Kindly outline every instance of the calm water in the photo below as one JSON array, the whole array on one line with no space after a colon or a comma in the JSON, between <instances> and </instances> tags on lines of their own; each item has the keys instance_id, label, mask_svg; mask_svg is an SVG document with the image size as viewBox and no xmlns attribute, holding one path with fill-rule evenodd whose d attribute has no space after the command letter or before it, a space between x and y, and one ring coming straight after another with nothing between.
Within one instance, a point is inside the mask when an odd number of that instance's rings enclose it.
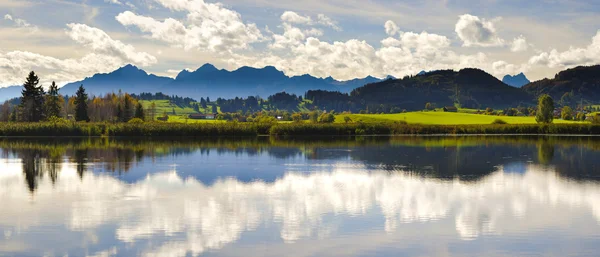
<instances>
[{"instance_id":1,"label":"calm water","mask_svg":"<svg viewBox=\"0 0 600 257\"><path fill-rule=\"evenodd\" d=\"M307 140L267 138L169 141L80 140L0 139L0 256L523 256L600 256L600 138L584 137L367 137Z\"/></svg>"}]
</instances>

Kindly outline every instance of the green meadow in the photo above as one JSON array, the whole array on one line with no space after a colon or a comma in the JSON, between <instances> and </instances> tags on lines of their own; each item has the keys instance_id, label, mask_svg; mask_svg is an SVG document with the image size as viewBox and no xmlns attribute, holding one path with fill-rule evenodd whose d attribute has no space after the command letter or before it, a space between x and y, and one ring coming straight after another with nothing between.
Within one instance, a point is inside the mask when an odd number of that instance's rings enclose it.
<instances>
[{"instance_id":1,"label":"green meadow","mask_svg":"<svg viewBox=\"0 0 600 257\"><path fill-rule=\"evenodd\" d=\"M337 115L335 122L338 123L345 123L345 117L350 117L352 122L376 123L383 122L405 122L409 124L442 125L467 125L490 124L496 119L500 119L510 124L536 124L535 117L501 116L465 113L441 112L407 112L409 113L389 114L345 114ZM582 122L560 120L555 118L554 123L584 123Z\"/></svg>"}]
</instances>

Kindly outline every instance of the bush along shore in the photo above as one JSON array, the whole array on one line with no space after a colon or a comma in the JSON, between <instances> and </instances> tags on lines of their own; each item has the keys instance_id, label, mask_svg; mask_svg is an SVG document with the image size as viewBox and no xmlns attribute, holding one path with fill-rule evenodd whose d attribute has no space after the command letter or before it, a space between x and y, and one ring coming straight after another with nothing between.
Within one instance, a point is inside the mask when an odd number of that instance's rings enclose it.
<instances>
[{"instance_id":1,"label":"bush along shore","mask_svg":"<svg viewBox=\"0 0 600 257\"><path fill-rule=\"evenodd\" d=\"M481 134L555 134L566 135L570 134L583 135L600 135L600 125L592 124L500 124L478 125L430 125L387 123L358 123L336 124L301 123L204 123L188 124L151 122L147 123L86 123L64 122L60 123L42 122L40 123L0 123L0 137L30 137L34 136L47 137L183 137L240 136L272 135L277 136L331 136L364 135L428 135L441 134L458 135Z\"/></svg>"}]
</instances>

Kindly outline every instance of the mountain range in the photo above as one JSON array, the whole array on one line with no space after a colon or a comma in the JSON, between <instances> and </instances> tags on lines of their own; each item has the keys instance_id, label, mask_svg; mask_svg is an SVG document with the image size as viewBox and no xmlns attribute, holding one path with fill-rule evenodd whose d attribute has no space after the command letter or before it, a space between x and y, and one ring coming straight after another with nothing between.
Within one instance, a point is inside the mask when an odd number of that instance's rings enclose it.
<instances>
[{"instance_id":1,"label":"mountain range","mask_svg":"<svg viewBox=\"0 0 600 257\"><path fill-rule=\"evenodd\" d=\"M183 70L174 78L163 77L150 74L132 65L127 65L107 74L97 74L80 81L67 84L59 91L64 95L73 95L79 85L83 84L89 95L100 95L121 90L128 93L157 92L199 99L203 97L232 99L236 97L259 96L265 98L281 91L302 96L309 91L338 91L345 94L337 95L344 101L336 104L344 107L350 103L357 108L368 105L387 105L407 109L422 109L426 102L435 103L439 106L448 106L458 102L464 107L482 108L489 107L500 108L519 105L533 105L540 94L549 94L558 101L566 92L575 98L591 103L598 103L600 98L600 65L574 68L559 72L554 78L531 82L519 88L527 79L524 74L508 75L501 81L480 69L463 69L459 71L441 70L422 72L417 76L396 79L390 76L384 79L369 77L345 81L338 81L332 78L318 78L308 75L290 77L273 67L269 66L261 68L242 67L233 71L218 69L212 65L206 64L194 71ZM20 96L22 86L0 88L0 101ZM345 101L343 95L348 97Z\"/></svg>"},{"instance_id":2,"label":"mountain range","mask_svg":"<svg viewBox=\"0 0 600 257\"><path fill-rule=\"evenodd\" d=\"M61 88L61 93L69 95L75 93L78 87L83 84L88 94L99 95L121 90L128 93L161 92L170 95L177 95L195 98L208 97L215 99L219 97L228 99L237 97L258 96L265 97L282 91L292 94L303 95L306 91L319 89L334 91L349 92L353 89L367 84L381 81L381 79L369 76L365 78L346 81L338 81L330 77L322 79L307 75L288 77L282 72L271 66L262 68L242 67L233 71L218 69L210 64L206 64L194 71L182 70L175 79L148 74L144 71L132 65L127 65L107 74L97 74L81 81L70 83Z\"/></svg>"},{"instance_id":3,"label":"mountain range","mask_svg":"<svg viewBox=\"0 0 600 257\"><path fill-rule=\"evenodd\" d=\"M509 75L505 75L503 78L502 82L503 82L508 85L519 88L524 86L525 85L530 83L530 81L523 73L519 73L519 74L513 76Z\"/></svg>"}]
</instances>

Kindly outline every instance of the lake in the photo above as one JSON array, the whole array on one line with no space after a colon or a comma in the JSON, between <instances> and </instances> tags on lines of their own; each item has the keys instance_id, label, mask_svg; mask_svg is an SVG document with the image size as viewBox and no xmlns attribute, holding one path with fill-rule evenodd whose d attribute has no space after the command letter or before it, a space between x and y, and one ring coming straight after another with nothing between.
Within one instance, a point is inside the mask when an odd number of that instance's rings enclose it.
<instances>
[{"instance_id":1,"label":"lake","mask_svg":"<svg viewBox=\"0 0 600 257\"><path fill-rule=\"evenodd\" d=\"M600 137L523 137L513 136L477 137L430 137L247 138L134 140L114 139L0 139L0 256L370 256L598 256L600 249Z\"/></svg>"}]
</instances>

